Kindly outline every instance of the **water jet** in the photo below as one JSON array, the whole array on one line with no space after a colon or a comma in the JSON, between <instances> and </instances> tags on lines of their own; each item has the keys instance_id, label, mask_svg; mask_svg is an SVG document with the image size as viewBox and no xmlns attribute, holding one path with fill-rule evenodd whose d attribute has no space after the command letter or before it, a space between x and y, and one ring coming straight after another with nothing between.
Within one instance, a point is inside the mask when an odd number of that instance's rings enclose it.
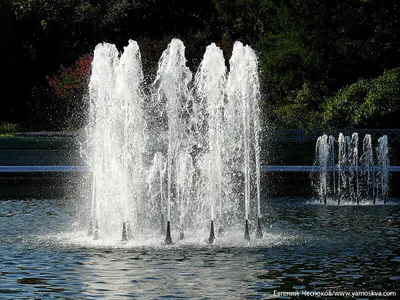
<instances>
[{"instance_id":1,"label":"water jet","mask_svg":"<svg viewBox=\"0 0 400 300\"><path fill-rule=\"evenodd\" d=\"M98 240L100 238L99 233L99 224L98 220L96 220L95 225L94 234L93 236L93 240Z\"/></svg>"},{"instance_id":2,"label":"water jet","mask_svg":"<svg viewBox=\"0 0 400 300\"><path fill-rule=\"evenodd\" d=\"M127 230L126 222L123 222L122 233L122 239L120 240L124 241L128 241L128 237Z\"/></svg>"},{"instance_id":3,"label":"water jet","mask_svg":"<svg viewBox=\"0 0 400 300\"><path fill-rule=\"evenodd\" d=\"M261 219L259 216L257 219L257 225L256 238L262 238L263 236L261 223Z\"/></svg>"},{"instance_id":4,"label":"water jet","mask_svg":"<svg viewBox=\"0 0 400 300\"><path fill-rule=\"evenodd\" d=\"M95 50L89 87L90 102L86 140L82 151L92 175L91 208L91 217L102 230L101 238L121 239L115 235L122 229L122 240L131 240L130 228L143 228L146 232L166 230L165 243L171 245L171 221L176 222L180 241L194 229L205 229L211 223L209 243L215 240L215 220L219 225L224 221L224 231L235 227L245 215L245 239L250 237L248 222L252 218L261 219L260 188L260 130L259 109L260 89L258 75L258 58L253 50L239 42L235 43L229 63L229 73L222 50L214 44L208 46L198 69L194 76L186 64L185 47L181 40L173 39L161 56L155 78L151 85L145 86L139 46L132 39L120 54L115 45L104 43L97 45ZM222 234L222 226L218 226L218 234ZM256 236L263 235L259 227ZM100 238L94 232L94 238Z\"/></svg>"},{"instance_id":5,"label":"water jet","mask_svg":"<svg viewBox=\"0 0 400 300\"><path fill-rule=\"evenodd\" d=\"M94 219L90 218L89 223L88 234L86 234L90 237L93 236L94 232L93 231L94 223L93 225L93 220Z\"/></svg>"}]
</instances>

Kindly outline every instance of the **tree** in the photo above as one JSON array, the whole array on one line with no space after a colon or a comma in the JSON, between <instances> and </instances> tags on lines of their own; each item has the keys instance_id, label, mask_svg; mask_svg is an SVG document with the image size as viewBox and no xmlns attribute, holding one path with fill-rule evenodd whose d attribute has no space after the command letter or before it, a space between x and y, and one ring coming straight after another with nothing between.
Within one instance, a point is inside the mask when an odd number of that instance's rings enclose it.
<instances>
[{"instance_id":1,"label":"tree","mask_svg":"<svg viewBox=\"0 0 400 300\"><path fill-rule=\"evenodd\" d=\"M12 99L5 101L0 114L0 121L21 122L25 129L32 129L39 119L43 119L46 107L52 101L47 92L46 75L58 73L60 65L72 65L80 56L93 50L99 42L115 43L120 50L130 38L137 40L145 45L142 52L145 66L151 69L156 66L159 57L172 37L178 37L185 41L190 63L194 66L198 64L206 46L213 41L218 28L218 19L212 0L201 1L181 0L140 0L136 1L124 0L109 1L77 0L5 0L0 2L0 37L4 46L0 48L0 79L3 93L13 95ZM149 52L144 54L146 47ZM52 117L46 116L47 121ZM42 122L39 126L46 126Z\"/></svg>"},{"instance_id":2,"label":"tree","mask_svg":"<svg viewBox=\"0 0 400 300\"><path fill-rule=\"evenodd\" d=\"M386 71L381 76L371 79L360 79L356 82L339 90L337 94L329 99L324 105L323 110L323 119L326 126L340 128L348 126L360 127L371 126L375 128L381 128L390 127L397 128L398 124L398 113L400 110L400 67L392 70Z\"/></svg>"},{"instance_id":3,"label":"tree","mask_svg":"<svg viewBox=\"0 0 400 300\"><path fill-rule=\"evenodd\" d=\"M386 69L392 69L400 65L400 38L400 6L396 1L384 0L342 0L338 1L320 0L238 0L234 1L214 0L226 24L226 34L234 37L238 37L251 44L259 52L262 82L268 102L273 111L272 122L282 128L290 128L295 124L305 126L315 126L314 122L310 122L309 116L320 114L322 105L341 88L355 82L360 78L373 78L379 76ZM304 88L313 89L320 86L325 87L312 92L311 103L299 101L304 97ZM297 116L306 118L295 123L289 115L295 116L298 111L306 108L311 111L306 114L301 113Z\"/></svg>"}]
</instances>

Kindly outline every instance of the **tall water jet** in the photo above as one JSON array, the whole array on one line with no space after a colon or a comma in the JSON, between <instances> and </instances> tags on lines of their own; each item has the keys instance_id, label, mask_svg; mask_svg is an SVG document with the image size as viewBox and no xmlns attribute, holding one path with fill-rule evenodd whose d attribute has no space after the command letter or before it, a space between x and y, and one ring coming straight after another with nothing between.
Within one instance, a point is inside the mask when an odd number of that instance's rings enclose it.
<instances>
[{"instance_id":1,"label":"tall water jet","mask_svg":"<svg viewBox=\"0 0 400 300\"><path fill-rule=\"evenodd\" d=\"M143 99L140 88L143 77L139 49L135 41L129 41L129 45L124 48L124 52L119 60L117 48L109 44L100 44L95 48L91 79L89 87L90 99L90 111L88 129L92 138L89 144L93 162L90 166L93 176L93 188L92 217L96 223L96 230L102 232L107 236L112 236L119 232L125 240L130 230L130 220L135 221L135 209L139 208L141 199L143 166L141 157L145 151L144 147L145 143L143 130L145 125L141 103ZM134 179L129 175L134 168L136 175Z\"/></svg>"},{"instance_id":2,"label":"tall water jet","mask_svg":"<svg viewBox=\"0 0 400 300\"><path fill-rule=\"evenodd\" d=\"M158 211L159 214L155 213L155 218L160 217L160 232L164 233L166 229L165 224L165 212L166 210L164 180L165 180L166 166L167 162L165 157L163 156L161 152L156 152L154 155L152 164L150 168L147 181L148 185L148 192L149 200L152 204L153 211Z\"/></svg>"},{"instance_id":3,"label":"tall water jet","mask_svg":"<svg viewBox=\"0 0 400 300\"><path fill-rule=\"evenodd\" d=\"M375 182L375 176L374 163L372 143L372 139L370 134L366 134L363 140L363 152L360 158L360 162L362 169L361 174L362 172L362 182L363 180L362 186L364 187L362 191L364 197L368 197L368 195L371 195L375 205L375 190L374 186Z\"/></svg>"},{"instance_id":4,"label":"tall water jet","mask_svg":"<svg viewBox=\"0 0 400 300\"><path fill-rule=\"evenodd\" d=\"M115 74L114 69L118 59L118 51L114 45L106 44L100 44L95 48L92 66L92 73L89 86L90 102L88 119L89 123L87 129L89 140L87 144L89 156L88 165L92 172L91 219L90 226L95 226L94 230L89 230L90 233L94 231L96 240L99 236L99 220L101 217L100 208L103 204L101 198L107 191L106 187L101 184L105 182L104 168L106 163L106 155L110 150L102 147L103 134L110 136L111 132L110 130L112 123L108 110L109 103L112 100L115 83Z\"/></svg>"},{"instance_id":5,"label":"tall water jet","mask_svg":"<svg viewBox=\"0 0 400 300\"><path fill-rule=\"evenodd\" d=\"M95 225L98 237L102 235L111 236L119 232L124 238L127 231L128 219L134 218L132 209L140 204L128 205L128 197L140 193L140 185L130 181L129 168L135 168L137 174L141 174L142 168L140 160L133 161L131 154L140 154L145 151L139 148L145 144L131 134L136 132L140 136L139 128L143 128L143 120L140 105L130 103L136 101L140 103L142 99L138 90L142 79L141 72L141 66L139 50L135 42L129 40L129 45L127 46L120 60L118 56L118 52L114 45L106 44L100 44L95 48L91 80L89 85L90 101L90 112L88 130L91 134L92 139L89 144L91 148L92 158L90 167L93 175L93 186L92 217L95 221ZM136 191L129 191L133 183ZM141 196L135 197L134 201L140 200ZM135 125L135 131L128 130Z\"/></svg>"},{"instance_id":6,"label":"tall water jet","mask_svg":"<svg viewBox=\"0 0 400 300\"><path fill-rule=\"evenodd\" d=\"M189 141L184 123L184 118L188 112L188 105L191 97L188 86L192 78L192 74L186 65L185 48L182 42L177 39L173 39L161 56L158 67L157 76L153 84L156 91L156 101L164 105L167 118L167 131L165 132L168 141L167 152L167 227L166 244L170 244L172 241L170 234L171 210L171 205L173 194L173 189L176 187L177 179L180 175L176 173L177 168L176 165L177 158L180 150L189 147L188 142Z\"/></svg>"},{"instance_id":7,"label":"tall water jet","mask_svg":"<svg viewBox=\"0 0 400 300\"><path fill-rule=\"evenodd\" d=\"M347 170L346 176L347 194L348 198L352 199L353 191L353 186L352 181L353 175L352 177L353 168L351 167L352 163L353 150L351 142L351 137L346 135L345 137L346 151L346 155L347 155L346 159L348 167Z\"/></svg>"},{"instance_id":8,"label":"tall water jet","mask_svg":"<svg viewBox=\"0 0 400 300\"><path fill-rule=\"evenodd\" d=\"M250 90L250 94L252 123L253 137L251 138L254 155L255 180L254 180L256 187L257 213L257 225L256 238L262 238L261 213L261 173L260 175L261 169L260 154L261 150L260 145L260 134L261 128L259 116L260 116L260 112L259 101L261 97L260 90L260 85L258 73L258 59L256 53L248 46L245 47L248 69L248 85Z\"/></svg>"},{"instance_id":9,"label":"tall water jet","mask_svg":"<svg viewBox=\"0 0 400 300\"><path fill-rule=\"evenodd\" d=\"M389 153L388 140L386 134L378 139L378 143L377 152L379 172L378 175L378 189L385 204L386 204L388 199L389 183L389 169L390 165L389 158Z\"/></svg>"},{"instance_id":10,"label":"tall water jet","mask_svg":"<svg viewBox=\"0 0 400 300\"><path fill-rule=\"evenodd\" d=\"M328 156L328 168L332 168L335 164L335 138L333 135L329 135L328 140L329 153ZM328 176L330 184L333 188L328 190L333 197L337 196L336 195L336 183L337 185L336 178L336 170L331 171L333 172L328 172Z\"/></svg>"},{"instance_id":11,"label":"tall water jet","mask_svg":"<svg viewBox=\"0 0 400 300\"><path fill-rule=\"evenodd\" d=\"M186 152L180 152L176 164L176 172L177 176L176 181L176 194L177 204L179 208L179 222L180 236L180 240L184 239L184 231L185 219L188 212L191 200L193 195L192 191L193 183L193 177L195 171L192 158L190 154Z\"/></svg>"},{"instance_id":12,"label":"tall water jet","mask_svg":"<svg viewBox=\"0 0 400 300\"><path fill-rule=\"evenodd\" d=\"M322 202L326 203L327 199L328 187L328 168L330 149L328 141L328 136L325 134L317 138L315 153L316 153L316 163L319 167L319 195Z\"/></svg>"},{"instance_id":13,"label":"tall water jet","mask_svg":"<svg viewBox=\"0 0 400 300\"><path fill-rule=\"evenodd\" d=\"M195 76L195 94L198 100L194 104L195 117L197 118L194 122L196 126L197 139L200 145L202 158L199 161L200 172L203 174L202 179L202 184L206 195L198 195L201 197L205 197L209 204L211 224L209 242L211 243L215 240L214 226L214 222L216 218L217 205L218 209L219 232L223 227L222 222L223 198L223 175L224 171L223 166L224 129L223 118L223 114L225 95L226 75L227 69L222 51L213 43L207 47L202 61Z\"/></svg>"},{"instance_id":14,"label":"tall water jet","mask_svg":"<svg viewBox=\"0 0 400 300\"><path fill-rule=\"evenodd\" d=\"M244 47L242 43L236 42L233 48L233 52L229 62L230 64L230 70L227 82L227 102L224 113L226 123L230 125L227 127L226 136L230 137L226 144L226 149L227 155L232 163L231 168L233 177L241 173L243 179L244 195L245 225L245 239L249 239L249 217L251 193L251 175L256 177L255 183L259 181L259 174L256 170L255 164L259 164L259 123L258 116L259 86L257 70L257 58L253 50L248 46ZM242 184L235 178L231 178L236 188ZM259 183L257 183L257 198L259 198ZM257 158L255 162L251 158L252 154ZM259 212L258 218L261 216Z\"/></svg>"},{"instance_id":15,"label":"tall water jet","mask_svg":"<svg viewBox=\"0 0 400 300\"><path fill-rule=\"evenodd\" d=\"M344 133L340 133L338 139L338 188L337 192L338 194L338 203L339 205L341 200L344 196L344 193L346 189L347 185L347 177L346 173L344 169L347 164L348 160L347 159L347 150L345 138L343 134Z\"/></svg>"},{"instance_id":16,"label":"tall water jet","mask_svg":"<svg viewBox=\"0 0 400 300\"><path fill-rule=\"evenodd\" d=\"M121 123L117 124L119 131L119 139L118 144L122 146L120 150L122 169L122 178L120 178L123 192L123 224L125 224L123 231L123 239L126 240L130 237L133 214L138 215L139 211L135 212L134 209L143 208L142 197L143 188L144 167L143 156L146 151L146 140L145 135L146 125L143 107L143 101L144 97L142 92L143 76L140 51L138 45L135 41L129 40L129 45L125 47L116 70L116 95L119 102L117 106L120 110ZM136 176L131 176L133 171Z\"/></svg>"},{"instance_id":17,"label":"tall water jet","mask_svg":"<svg viewBox=\"0 0 400 300\"><path fill-rule=\"evenodd\" d=\"M358 177L359 171L358 172L359 157L358 150L359 142L358 133L353 133L351 139L349 146L350 148L349 152L350 172L349 180L350 194L351 199L357 203L358 205L359 201L359 195L360 191L359 184L359 175Z\"/></svg>"}]
</instances>

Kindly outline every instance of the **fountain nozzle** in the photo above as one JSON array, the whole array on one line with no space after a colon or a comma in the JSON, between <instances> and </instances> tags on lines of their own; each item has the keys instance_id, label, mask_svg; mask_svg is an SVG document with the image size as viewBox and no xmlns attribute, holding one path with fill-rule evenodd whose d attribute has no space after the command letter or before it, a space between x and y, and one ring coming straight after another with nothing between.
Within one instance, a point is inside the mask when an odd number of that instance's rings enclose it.
<instances>
[{"instance_id":1,"label":"fountain nozzle","mask_svg":"<svg viewBox=\"0 0 400 300\"><path fill-rule=\"evenodd\" d=\"M212 220L211 219L210 235L208 241L209 244L212 244L215 239L214 228L214 221Z\"/></svg>"},{"instance_id":2,"label":"fountain nozzle","mask_svg":"<svg viewBox=\"0 0 400 300\"><path fill-rule=\"evenodd\" d=\"M166 245L171 245L172 243L171 233L170 226L170 221L167 221L167 228L165 242Z\"/></svg>"},{"instance_id":3,"label":"fountain nozzle","mask_svg":"<svg viewBox=\"0 0 400 300\"><path fill-rule=\"evenodd\" d=\"M246 219L245 222L245 234L244 236L245 240L250 240L249 227L248 219Z\"/></svg>"}]
</instances>

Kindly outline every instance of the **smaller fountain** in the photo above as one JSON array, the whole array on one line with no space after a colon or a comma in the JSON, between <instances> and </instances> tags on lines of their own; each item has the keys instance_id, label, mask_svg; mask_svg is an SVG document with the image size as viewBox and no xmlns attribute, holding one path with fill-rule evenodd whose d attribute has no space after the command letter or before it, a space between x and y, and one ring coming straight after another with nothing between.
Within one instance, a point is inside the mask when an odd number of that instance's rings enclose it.
<instances>
[{"instance_id":1,"label":"smaller fountain","mask_svg":"<svg viewBox=\"0 0 400 300\"><path fill-rule=\"evenodd\" d=\"M388 194L389 166L390 168L389 160L387 136L385 135L379 138L376 156L376 160L374 160L372 141L371 134L366 134L363 140L362 149L362 156L359 152L359 137L358 133L353 133L351 137L340 133L337 141L338 147L337 164L335 158L335 140L333 136L322 135L317 139L316 146L316 164L319 170L318 189L318 194L322 202L327 203L327 198L337 198L338 205L347 198L350 203L360 204L360 201L371 199L375 205L377 198L381 198L386 205ZM376 161L377 165L373 162Z\"/></svg>"}]
</instances>

